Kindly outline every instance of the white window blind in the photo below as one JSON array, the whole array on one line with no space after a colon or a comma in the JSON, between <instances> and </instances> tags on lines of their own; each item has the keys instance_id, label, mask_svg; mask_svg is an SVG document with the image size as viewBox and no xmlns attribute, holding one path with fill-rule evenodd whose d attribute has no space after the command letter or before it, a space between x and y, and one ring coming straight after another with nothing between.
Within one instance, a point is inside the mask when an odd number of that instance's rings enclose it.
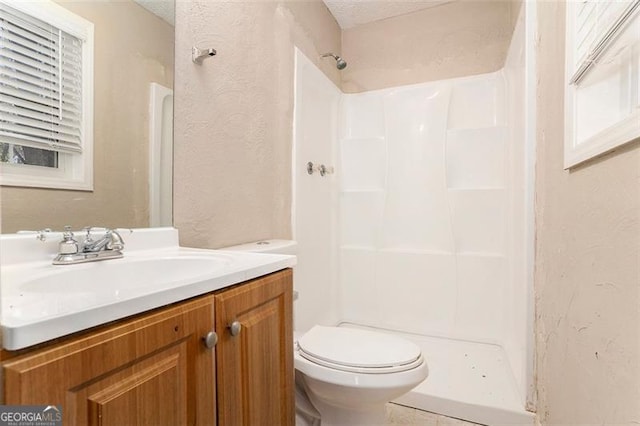
<instances>
[{"instance_id":1,"label":"white window blind","mask_svg":"<svg viewBox=\"0 0 640 426\"><path fill-rule=\"evenodd\" d=\"M68 153L82 153L82 87L82 41L62 30L0 2L0 142Z\"/></svg>"},{"instance_id":2,"label":"white window blind","mask_svg":"<svg viewBox=\"0 0 640 426\"><path fill-rule=\"evenodd\" d=\"M640 7L640 0L579 0L577 6L573 9L576 16L573 20L574 46L575 52L574 57L575 61L571 83L577 84L602 55L629 22L634 14Z\"/></svg>"}]
</instances>

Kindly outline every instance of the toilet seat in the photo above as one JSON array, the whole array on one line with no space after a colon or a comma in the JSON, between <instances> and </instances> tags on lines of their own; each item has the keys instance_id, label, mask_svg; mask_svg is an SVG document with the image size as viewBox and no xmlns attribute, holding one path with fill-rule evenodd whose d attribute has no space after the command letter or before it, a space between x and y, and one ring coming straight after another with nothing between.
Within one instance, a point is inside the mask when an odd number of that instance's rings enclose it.
<instances>
[{"instance_id":1,"label":"toilet seat","mask_svg":"<svg viewBox=\"0 0 640 426\"><path fill-rule=\"evenodd\" d=\"M386 374L407 371L419 367L424 361L420 348L411 342L395 336L357 329L319 326L315 326L298 340L298 351L299 355L311 362L329 368L347 372L373 374Z\"/></svg>"}]
</instances>

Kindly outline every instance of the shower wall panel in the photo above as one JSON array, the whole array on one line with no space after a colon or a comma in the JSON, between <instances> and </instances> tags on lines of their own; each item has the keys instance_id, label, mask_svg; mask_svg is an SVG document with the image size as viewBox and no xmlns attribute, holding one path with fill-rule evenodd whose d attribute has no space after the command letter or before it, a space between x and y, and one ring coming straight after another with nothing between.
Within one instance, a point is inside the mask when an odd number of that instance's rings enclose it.
<instances>
[{"instance_id":1,"label":"shower wall panel","mask_svg":"<svg viewBox=\"0 0 640 426\"><path fill-rule=\"evenodd\" d=\"M332 325L338 322L337 293L337 262L336 258L337 210L333 208L338 202L335 174L322 175L317 171L309 175L306 168L307 162L312 162L317 166L321 164L330 167L335 165L335 141L337 137L340 96L341 92L306 56L296 49L296 81L294 123L294 148L292 161L294 172L293 234L298 243L298 262L294 272L296 289L300 295L295 304L295 331L305 332L315 324Z\"/></svg>"},{"instance_id":2,"label":"shower wall panel","mask_svg":"<svg viewBox=\"0 0 640 426\"><path fill-rule=\"evenodd\" d=\"M535 93L537 82L535 74L535 61L532 55L534 49L535 31L530 11L535 9L535 4L524 4L530 17L525 21L526 13L520 13L514 32L511 44L503 71L508 107L507 120L509 124L507 137L512 142L507 145L505 166L507 198L507 218L511 232L506 235L505 248L509 260L507 275L509 284L504 294L503 313L503 345L509 359L520 392L523 405L532 407L534 389L533 374L533 253L533 194L535 143Z\"/></svg>"},{"instance_id":3,"label":"shower wall panel","mask_svg":"<svg viewBox=\"0 0 640 426\"><path fill-rule=\"evenodd\" d=\"M341 317L347 321L410 332L501 343L503 339L504 296L507 285L508 261L506 241L510 231L507 193L505 189L508 134L505 117L505 90L501 72L473 77L436 82L352 95L343 95L339 143L340 217L340 260L339 289L343 308Z\"/></svg>"}]
</instances>

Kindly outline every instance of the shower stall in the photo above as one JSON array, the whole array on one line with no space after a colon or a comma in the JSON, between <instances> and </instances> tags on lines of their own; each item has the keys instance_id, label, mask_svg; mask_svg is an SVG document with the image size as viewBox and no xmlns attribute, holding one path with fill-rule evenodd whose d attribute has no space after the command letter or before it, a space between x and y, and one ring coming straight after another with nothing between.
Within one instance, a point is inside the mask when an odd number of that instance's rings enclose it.
<instances>
[{"instance_id":1,"label":"shower stall","mask_svg":"<svg viewBox=\"0 0 640 426\"><path fill-rule=\"evenodd\" d=\"M149 124L149 225L153 227L171 226L173 214L173 178L173 90L154 82L149 85L150 89Z\"/></svg>"},{"instance_id":2,"label":"shower stall","mask_svg":"<svg viewBox=\"0 0 640 426\"><path fill-rule=\"evenodd\" d=\"M533 135L531 87L533 21L532 8L525 6L515 31L505 67L499 72L354 94L343 94L300 52L296 51L296 101L294 135L294 235L300 246L296 282L301 299L296 304L296 329L304 331L316 323L375 329L405 336L421 346L431 371L427 380L396 403L485 424L533 424L533 391L532 235ZM310 161L336 173L332 174L309 173L304 166Z\"/></svg>"}]
</instances>

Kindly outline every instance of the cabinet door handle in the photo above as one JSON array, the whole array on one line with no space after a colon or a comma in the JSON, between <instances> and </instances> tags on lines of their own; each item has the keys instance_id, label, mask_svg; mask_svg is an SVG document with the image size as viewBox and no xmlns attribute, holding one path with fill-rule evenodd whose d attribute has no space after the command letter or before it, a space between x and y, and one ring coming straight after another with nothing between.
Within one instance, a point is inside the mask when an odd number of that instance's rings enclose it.
<instances>
[{"instance_id":1,"label":"cabinet door handle","mask_svg":"<svg viewBox=\"0 0 640 426\"><path fill-rule=\"evenodd\" d=\"M240 322L236 320L237 321L233 321L228 327L232 336L236 336L239 335L242 328L242 326Z\"/></svg>"},{"instance_id":2,"label":"cabinet door handle","mask_svg":"<svg viewBox=\"0 0 640 426\"><path fill-rule=\"evenodd\" d=\"M209 349L213 348L217 343L218 339L218 337L215 331L211 331L202 339L203 341L205 346Z\"/></svg>"}]
</instances>

